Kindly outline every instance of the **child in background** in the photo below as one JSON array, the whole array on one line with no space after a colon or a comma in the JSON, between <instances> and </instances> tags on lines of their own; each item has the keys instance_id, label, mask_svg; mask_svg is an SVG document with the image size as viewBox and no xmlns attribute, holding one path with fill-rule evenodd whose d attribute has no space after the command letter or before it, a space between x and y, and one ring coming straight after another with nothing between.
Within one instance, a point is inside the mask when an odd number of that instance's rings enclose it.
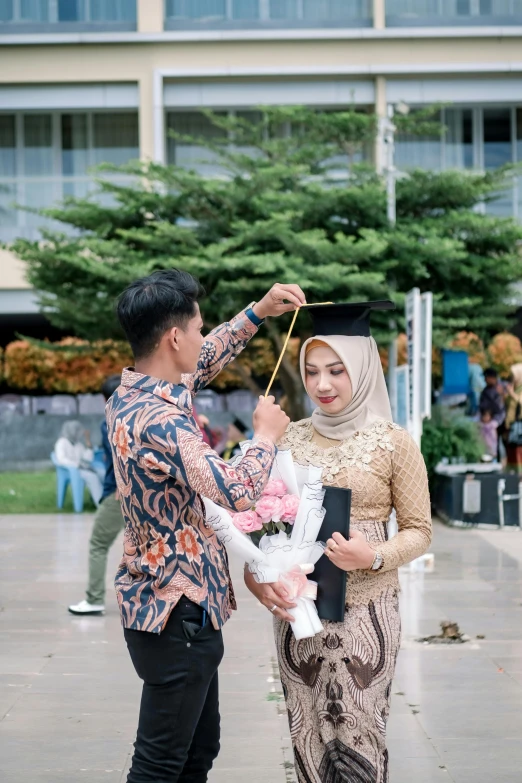
<instances>
[{"instance_id":1,"label":"child in background","mask_svg":"<svg viewBox=\"0 0 522 783\"><path fill-rule=\"evenodd\" d=\"M495 459L497 458L498 450L498 429L499 423L493 416L493 414L490 408L484 407L480 409L480 431L486 446L486 453Z\"/></svg>"}]
</instances>

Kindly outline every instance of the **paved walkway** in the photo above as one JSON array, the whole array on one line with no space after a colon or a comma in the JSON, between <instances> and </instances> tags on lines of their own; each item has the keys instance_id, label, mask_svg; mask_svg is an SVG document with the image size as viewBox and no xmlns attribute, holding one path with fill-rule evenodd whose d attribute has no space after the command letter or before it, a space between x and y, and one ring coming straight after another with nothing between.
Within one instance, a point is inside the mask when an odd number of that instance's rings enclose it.
<instances>
[{"instance_id":1,"label":"paved walkway","mask_svg":"<svg viewBox=\"0 0 522 783\"><path fill-rule=\"evenodd\" d=\"M125 650L112 589L104 618L72 618L66 611L67 603L83 598L87 545L92 519L86 516L0 516L0 779L3 783L124 782L134 738L140 689ZM519 783L522 758L522 534L517 532L493 533L453 530L437 525L433 549L437 561L435 574L402 573L404 643L399 659L389 730L392 783L491 783ZM241 609L226 628L226 657L220 670L223 732L222 750L211 783L289 783L294 780L284 708L277 679L269 614L245 591L238 574L235 579ZM416 638L438 632L439 620L454 619L472 639L471 643L451 647L419 645ZM110 574L115 571L119 547L111 553Z\"/></svg>"}]
</instances>

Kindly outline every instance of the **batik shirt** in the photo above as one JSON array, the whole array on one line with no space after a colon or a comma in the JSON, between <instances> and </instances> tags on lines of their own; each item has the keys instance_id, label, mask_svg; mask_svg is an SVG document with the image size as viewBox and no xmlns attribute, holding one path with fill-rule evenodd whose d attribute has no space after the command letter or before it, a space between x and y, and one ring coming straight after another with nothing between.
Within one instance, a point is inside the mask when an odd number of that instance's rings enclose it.
<instances>
[{"instance_id":1,"label":"batik shirt","mask_svg":"<svg viewBox=\"0 0 522 783\"><path fill-rule=\"evenodd\" d=\"M192 411L192 400L244 347L258 330L245 311L215 330L205 340L196 373L182 378L182 385L175 385L129 370L123 372L122 383L107 405L106 414L114 458L115 472L125 522L124 553L116 577L115 585L123 626L131 629L160 633L179 599L184 595L207 611L214 628L221 628L236 606L229 574L226 552L211 528L206 525L202 495L232 511L246 511L259 497L268 479L275 455L275 447L271 441L257 438L235 469L223 461L203 440Z\"/></svg>"}]
</instances>

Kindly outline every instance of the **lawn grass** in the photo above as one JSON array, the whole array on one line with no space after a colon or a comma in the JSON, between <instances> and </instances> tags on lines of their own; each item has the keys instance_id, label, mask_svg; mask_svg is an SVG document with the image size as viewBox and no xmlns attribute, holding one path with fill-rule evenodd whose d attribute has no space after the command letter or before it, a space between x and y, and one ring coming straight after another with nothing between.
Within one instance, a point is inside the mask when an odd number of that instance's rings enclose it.
<instances>
[{"instance_id":1,"label":"lawn grass","mask_svg":"<svg viewBox=\"0 0 522 783\"><path fill-rule=\"evenodd\" d=\"M56 472L51 470L43 472L17 473L0 472L0 514L17 514L59 513L56 504ZM69 486L66 493L64 507L61 513L74 513L71 490ZM85 495L84 512L92 512L96 509L86 488Z\"/></svg>"}]
</instances>

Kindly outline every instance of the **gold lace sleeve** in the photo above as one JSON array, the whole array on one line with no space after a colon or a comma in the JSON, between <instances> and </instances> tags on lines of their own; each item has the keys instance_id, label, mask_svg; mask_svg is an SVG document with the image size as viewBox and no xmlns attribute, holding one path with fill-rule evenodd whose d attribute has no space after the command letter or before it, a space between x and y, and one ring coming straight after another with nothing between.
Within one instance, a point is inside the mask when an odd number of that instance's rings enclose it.
<instances>
[{"instance_id":1,"label":"gold lace sleeve","mask_svg":"<svg viewBox=\"0 0 522 783\"><path fill-rule=\"evenodd\" d=\"M393 432L394 451L392 453L392 500L397 516L398 534L389 541L379 546L379 551L383 556L384 564L380 572L395 569L413 560L423 554L430 545L432 533L431 510L427 473L423 457L419 449L409 434L400 428Z\"/></svg>"}]
</instances>

